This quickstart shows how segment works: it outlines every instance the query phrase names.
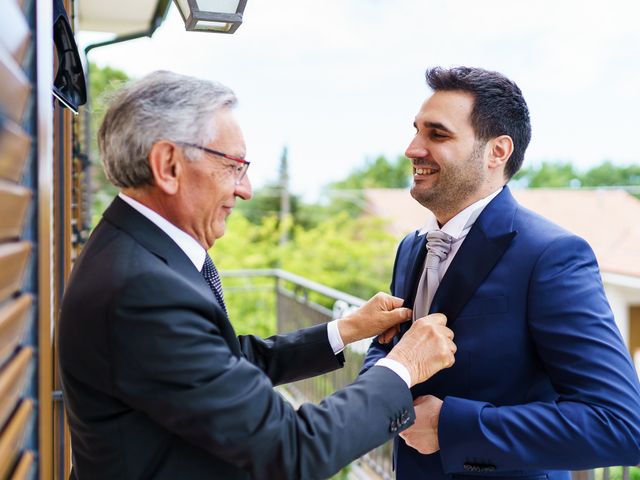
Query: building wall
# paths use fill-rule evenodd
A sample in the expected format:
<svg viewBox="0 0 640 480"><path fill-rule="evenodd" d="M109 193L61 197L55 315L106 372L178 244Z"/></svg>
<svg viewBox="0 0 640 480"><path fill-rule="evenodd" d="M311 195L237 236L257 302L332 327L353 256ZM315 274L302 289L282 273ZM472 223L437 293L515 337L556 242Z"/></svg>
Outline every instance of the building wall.
<svg viewBox="0 0 640 480"><path fill-rule="evenodd" d="M630 306L629 313L629 347L633 357L638 373L640 374L640 305Z"/></svg>
<svg viewBox="0 0 640 480"><path fill-rule="evenodd" d="M605 284L605 291L615 318L617 324L626 344L629 345L629 307L626 292L618 286Z"/></svg>
<svg viewBox="0 0 640 480"><path fill-rule="evenodd" d="M640 300L640 285L636 286L640 281L636 279L623 279L609 275L605 275L604 285L606 294L612 309L617 324L625 341L631 352L640 346L640 329L639 320Z"/></svg>

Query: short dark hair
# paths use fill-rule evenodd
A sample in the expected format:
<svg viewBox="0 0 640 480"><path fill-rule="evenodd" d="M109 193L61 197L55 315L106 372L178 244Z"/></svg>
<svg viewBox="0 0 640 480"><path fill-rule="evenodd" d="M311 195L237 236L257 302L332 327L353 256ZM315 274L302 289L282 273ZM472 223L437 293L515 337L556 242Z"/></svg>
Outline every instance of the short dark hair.
<svg viewBox="0 0 640 480"><path fill-rule="evenodd" d="M455 67L448 69L441 67L435 67L427 70L425 75L428 86L435 91L461 91L471 93L475 99L473 109L469 118L477 139L486 141L501 135L508 135L513 139L514 150L505 167L505 176L509 179L519 170L523 162L525 151L531 139L531 130L529 110L519 87L513 82L500 73L472 67Z"/></svg>

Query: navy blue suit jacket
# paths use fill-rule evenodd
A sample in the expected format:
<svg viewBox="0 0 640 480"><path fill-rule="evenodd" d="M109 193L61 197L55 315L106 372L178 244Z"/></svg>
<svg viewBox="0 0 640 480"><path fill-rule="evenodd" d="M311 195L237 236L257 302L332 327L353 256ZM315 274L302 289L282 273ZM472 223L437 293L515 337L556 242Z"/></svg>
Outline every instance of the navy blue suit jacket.
<svg viewBox="0 0 640 480"><path fill-rule="evenodd" d="M569 479L568 471L606 465L632 465L640 462L640 385L605 296L596 259L588 243L517 204L506 186L482 212L450 265L436 293L430 312L444 312L458 348L455 365L412 389L414 397L430 394L445 400L439 419L439 453L424 456L397 439L394 453L398 479L514 478ZM425 236L414 232L401 241L397 254L391 288L394 295L405 298L407 306L412 306L425 255ZM364 370L387 354L390 347L373 342L367 355Z"/></svg>

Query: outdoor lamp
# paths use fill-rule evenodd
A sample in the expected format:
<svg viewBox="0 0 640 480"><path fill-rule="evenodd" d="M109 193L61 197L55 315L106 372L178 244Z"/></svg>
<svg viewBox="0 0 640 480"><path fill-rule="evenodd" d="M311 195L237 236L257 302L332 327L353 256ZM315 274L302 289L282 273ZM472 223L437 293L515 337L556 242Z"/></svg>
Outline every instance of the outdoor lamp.
<svg viewBox="0 0 640 480"><path fill-rule="evenodd" d="M231 34L235 32L242 22L243 13L247 0L173 0L179 10L184 21L185 25L187 31L205 31Z"/></svg>

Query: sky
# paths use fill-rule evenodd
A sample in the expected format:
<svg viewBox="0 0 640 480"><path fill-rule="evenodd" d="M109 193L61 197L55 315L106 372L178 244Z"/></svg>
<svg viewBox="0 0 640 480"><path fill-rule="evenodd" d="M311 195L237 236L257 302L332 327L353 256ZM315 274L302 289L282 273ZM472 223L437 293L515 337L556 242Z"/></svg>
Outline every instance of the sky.
<svg viewBox="0 0 640 480"><path fill-rule="evenodd" d="M379 154L394 158L403 153L414 133L413 118L429 93L423 77L426 67L464 65L500 71L520 85L531 112L533 135L524 166L534 166L543 161L569 161L582 171L607 160L622 165L640 161L640 28L640 2L633 0L535 0L273 0L248 0L242 25L234 35L187 32L174 5L155 36L97 49L89 55L92 62L119 68L136 78L161 68L218 81L231 87L240 99L236 114L246 138L251 182L258 187L276 179L282 148L288 146L291 190L311 201L319 198L322 185L340 179ZM79 32L80 46L107 38L102 34Z"/></svg>

